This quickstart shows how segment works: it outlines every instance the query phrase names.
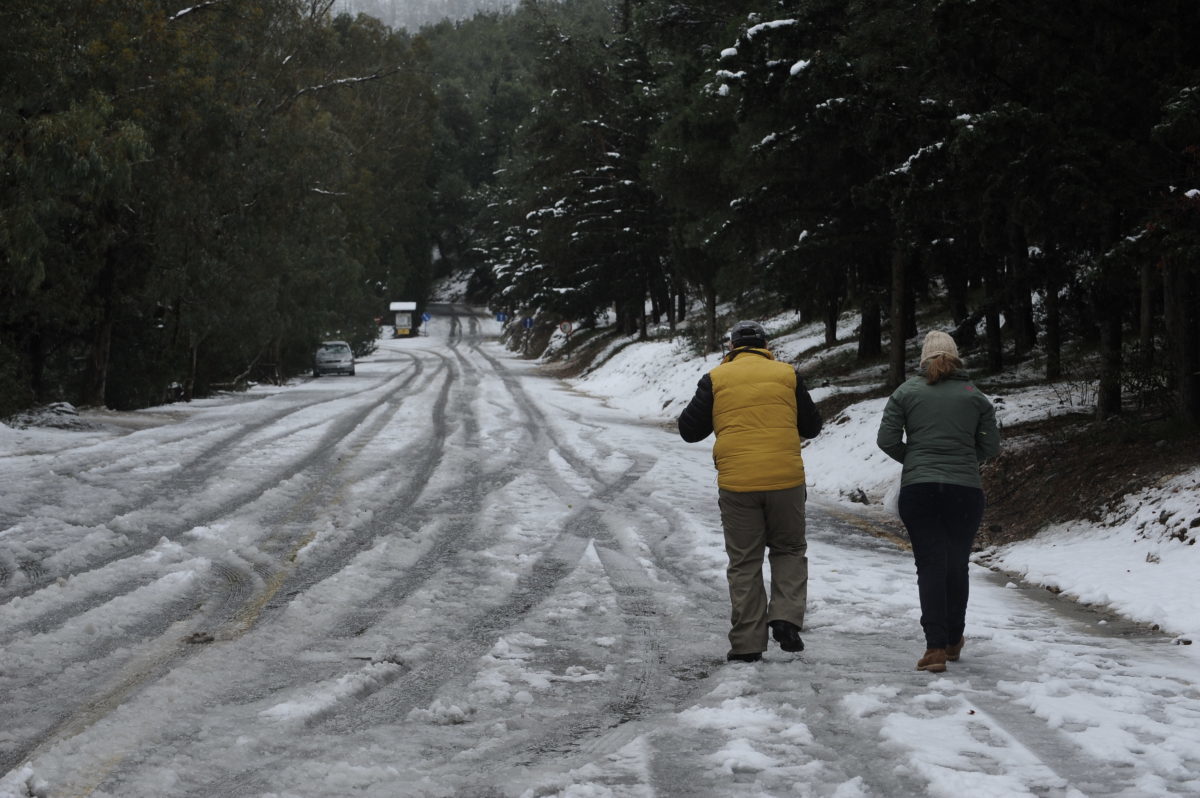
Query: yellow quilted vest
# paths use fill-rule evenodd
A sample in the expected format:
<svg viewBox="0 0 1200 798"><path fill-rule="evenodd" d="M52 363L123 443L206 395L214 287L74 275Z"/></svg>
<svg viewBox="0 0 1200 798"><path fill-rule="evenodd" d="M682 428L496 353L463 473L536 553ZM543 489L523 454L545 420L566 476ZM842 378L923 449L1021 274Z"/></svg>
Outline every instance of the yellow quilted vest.
<svg viewBox="0 0 1200 798"><path fill-rule="evenodd" d="M710 371L713 390L713 422L716 438L713 453L720 488L736 492L776 490L796 487L805 483L800 436L797 429L796 374L793 367L775 360L765 348L744 351Z"/></svg>

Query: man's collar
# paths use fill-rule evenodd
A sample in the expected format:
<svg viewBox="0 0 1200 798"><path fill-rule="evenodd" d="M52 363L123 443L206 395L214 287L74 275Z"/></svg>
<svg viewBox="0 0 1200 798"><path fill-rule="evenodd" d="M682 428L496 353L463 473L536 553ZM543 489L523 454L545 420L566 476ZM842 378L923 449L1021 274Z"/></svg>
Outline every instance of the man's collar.
<svg viewBox="0 0 1200 798"><path fill-rule="evenodd" d="M775 359L769 349L756 347L743 346L736 348L723 357L723 362L730 362L739 355L745 353L751 353L771 360Z"/></svg>

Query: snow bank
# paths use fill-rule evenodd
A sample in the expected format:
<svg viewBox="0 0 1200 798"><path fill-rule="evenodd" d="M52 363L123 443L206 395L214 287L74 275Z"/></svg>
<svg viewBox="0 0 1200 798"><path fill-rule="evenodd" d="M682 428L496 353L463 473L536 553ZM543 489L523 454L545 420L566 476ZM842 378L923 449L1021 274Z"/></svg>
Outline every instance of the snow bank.
<svg viewBox="0 0 1200 798"><path fill-rule="evenodd" d="M1200 602L1200 546L1195 545L1200 533L1200 468L1128 496L1100 522L1077 521L1051 526L1032 539L1011 544L983 553L982 562L1020 574L1030 581L1060 589L1069 596L1086 603L1107 606L1136 621L1158 625L1179 636L1179 641L1200 639L1200 617L1196 609Z"/></svg>
<svg viewBox="0 0 1200 798"><path fill-rule="evenodd" d="M986 552L985 562L994 567L1015 572L1032 582L1053 587L1080 601L1106 606L1134 620L1158 624L1190 641L1200 635L1200 617L1194 609L1200 602L1200 547L1193 542L1200 534L1200 473L1198 469L1130 497L1099 523L1077 521L1048 528L1035 538ZM698 356L680 339L674 342L630 343L572 385L634 416L672 425L694 392L697 379L719 363L719 355ZM821 435L805 444L804 456L809 487L814 497L848 506L885 504L898 482L901 467L876 448L875 438L886 397L855 402L826 421ZM991 395L1001 428L1066 414L1088 412L1094 397L1094 384L1081 381L1048 385L994 387ZM787 360L824 344L823 326L813 323L770 341L779 358ZM862 391L864 378L879 378L875 367L836 381L810 376L810 389L816 401L840 392ZM819 374L831 350L814 351L798 365L802 373ZM796 326L795 314L762 321L770 334ZM832 350L842 353L850 343Z"/></svg>

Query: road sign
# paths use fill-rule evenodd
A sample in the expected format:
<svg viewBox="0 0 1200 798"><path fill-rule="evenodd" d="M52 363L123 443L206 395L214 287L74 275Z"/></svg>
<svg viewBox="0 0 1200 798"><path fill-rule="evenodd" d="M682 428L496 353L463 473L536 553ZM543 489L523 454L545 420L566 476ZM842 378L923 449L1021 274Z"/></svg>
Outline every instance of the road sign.
<svg viewBox="0 0 1200 798"><path fill-rule="evenodd" d="M422 320L426 322L430 321L432 317L430 313L426 312L423 312L421 316Z"/></svg>
<svg viewBox="0 0 1200 798"><path fill-rule="evenodd" d="M525 329L532 329L534 324L533 319L529 317L525 317L522 323Z"/></svg>
<svg viewBox="0 0 1200 798"><path fill-rule="evenodd" d="M503 312L496 312L496 321L502 323L508 321L508 314Z"/></svg>
<svg viewBox="0 0 1200 798"><path fill-rule="evenodd" d="M571 322L567 321L563 321L559 326L564 335L570 336L573 328Z"/></svg>

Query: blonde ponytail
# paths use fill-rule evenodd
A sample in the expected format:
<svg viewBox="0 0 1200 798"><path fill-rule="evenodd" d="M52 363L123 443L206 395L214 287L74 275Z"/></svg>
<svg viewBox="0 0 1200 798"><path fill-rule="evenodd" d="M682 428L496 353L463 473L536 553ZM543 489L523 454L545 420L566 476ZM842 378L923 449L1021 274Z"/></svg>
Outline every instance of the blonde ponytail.
<svg viewBox="0 0 1200 798"><path fill-rule="evenodd" d="M939 353L925 361L924 366L927 383L931 385L936 384L962 367L962 361L958 358L946 353Z"/></svg>

